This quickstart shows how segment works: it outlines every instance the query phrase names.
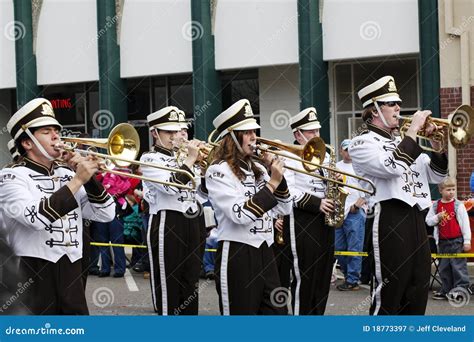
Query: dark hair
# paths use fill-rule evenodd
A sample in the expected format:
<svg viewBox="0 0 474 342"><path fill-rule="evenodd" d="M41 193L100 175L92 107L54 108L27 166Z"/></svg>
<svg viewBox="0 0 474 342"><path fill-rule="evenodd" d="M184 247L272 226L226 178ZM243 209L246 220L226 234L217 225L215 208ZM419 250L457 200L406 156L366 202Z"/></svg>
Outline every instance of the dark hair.
<svg viewBox="0 0 474 342"><path fill-rule="evenodd" d="M364 122L367 122L372 120L373 118L373 112L376 110L375 105L371 104L363 110L362 114L362 118Z"/></svg>
<svg viewBox="0 0 474 342"><path fill-rule="evenodd" d="M250 163L251 168L257 180L263 176L263 173L260 168L257 167L251 156L247 156L240 152L230 134L228 134L221 140L220 145L215 153L214 160L220 161L224 161L228 163L232 171L237 177L240 180L245 180L245 173L241 170L239 160L243 160L246 162ZM233 131L239 143L242 144L243 138L245 131Z"/></svg>
<svg viewBox="0 0 474 342"><path fill-rule="evenodd" d="M23 141L27 140L31 139L30 138L26 132L22 132L19 137L15 140L15 144L20 155L20 156L24 156L26 154L26 150L23 148L22 143ZM40 127L36 127L32 128L29 128L31 134L35 134L33 133Z"/></svg>
<svg viewBox="0 0 474 342"><path fill-rule="evenodd" d="M140 167L140 165L135 163L132 163L129 167L130 170L132 174L136 174Z"/></svg>

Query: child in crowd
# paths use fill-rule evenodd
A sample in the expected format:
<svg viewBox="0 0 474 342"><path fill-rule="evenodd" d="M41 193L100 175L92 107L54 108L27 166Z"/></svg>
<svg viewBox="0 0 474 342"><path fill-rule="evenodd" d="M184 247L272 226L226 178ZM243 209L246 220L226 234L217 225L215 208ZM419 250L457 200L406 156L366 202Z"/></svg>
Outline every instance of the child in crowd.
<svg viewBox="0 0 474 342"><path fill-rule="evenodd" d="M456 184L453 179L448 178L438 185L442 198L434 203L427 214L426 223L430 226L435 226L434 231L434 237L438 246L438 253L457 253L468 252L471 248L471 234L468 216L466 209L463 203L455 198ZM433 299L457 299L458 294L456 290L462 288L469 289L469 276L467 266L467 260L464 258L441 258L439 265L440 274L442 282L442 286L441 291L434 293Z"/></svg>

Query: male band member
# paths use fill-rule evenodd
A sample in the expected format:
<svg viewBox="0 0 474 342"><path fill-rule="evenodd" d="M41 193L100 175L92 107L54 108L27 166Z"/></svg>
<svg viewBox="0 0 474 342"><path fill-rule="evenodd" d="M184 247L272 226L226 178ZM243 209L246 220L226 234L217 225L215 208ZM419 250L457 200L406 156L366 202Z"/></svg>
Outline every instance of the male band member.
<svg viewBox="0 0 474 342"><path fill-rule="evenodd" d="M432 153L430 158L416 142L416 134L424 127L426 119L432 111L418 111L413 115L411 124L403 140L398 136L394 136L393 131L398 129L401 101L393 77L385 76L360 90L358 94L364 108L362 117L367 126L368 130L353 139L349 148L349 152L352 158L354 171L359 175L370 180L375 184L377 191L374 197L375 209L372 233L375 268L375 283L372 290L373 300L370 313L374 315L405 315L412 314L421 315L425 313L428 295L430 274L430 250L422 211L431 205L431 200L429 183L440 183L447 174L447 158L445 154ZM430 133L433 129L430 124L425 133ZM438 147L433 141L432 145Z"/></svg>
<svg viewBox="0 0 474 342"><path fill-rule="evenodd" d="M155 312L161 315L198 315L198 284L201 261L199 224L196 213L198 209L194 191L185 190L173 186L144 181L143 186L144 199L149 203L150 220L147 235L147 241L150 261L152 298ZM198 142L192 140L187 146L188 154L179 168L173 149L173 143L181 129L178 120L178 108L169 106L147 116L148 123L155 142L152 150L141 157L141 161L184 170L190 173L194 177L192 169L198 154ZM189 178L185 174L143 166L142 171L144 176L155 179L185 185L191 185Z"/></svg>
<svg viewBox="0 0 474 342"><path fill-rule="evenodd" d="M20 269L24 278L23 283L30 282L23 302L32 314L88 314L88 310L81 275L82 239L82 218L105 222L110 221L115 217L115 204L102 187L92 177L98 169L98 162L90 157L82 157L77 154L67 156L67 165L54 161L62 154L56 147L60 141L59 134L60 125L56 119L50 101L40 98L29 102L16 112L6 125L14 140L21 157L13 164L0 171L0 209L8 231L8 238L14 253L20 257Z"/></svg>
<svg viewBox="0 0 474 342"><path fill-rule="evenodd" d="M215 161L206 171L206 181L210 201L214 209L218 225L217 232L218 248L215 267L216 275L216 286L219 296L220 311L224 315L287 314L286 303L279 298L280 282L272 248L273 240L273 222L270 209L276 214L287 215L291 210L290 195L283 174L283 163L277 159L272 160L269 155L264 158L272 174L269 176L265 167L252 159L254 152L253 146L256 142L256 129L260 128L255 119L248 100L243 99L238 101L212 121L221 139L220 145L215 155Z"/></svg>
<svg viewBox="0 0 474 342"><path fill-rule="evenodd" d="M292 285L293 311L294 315L324 315L330 284L334 254L334 229L325 225L324 216L333 211L333 201L325 198L326 184L323 180L301 173L286 169L285 174L293 201L293 212L290 218L290 239L293 258L293 280ZM320 136L320 123L317 119L317 112L313 106L305 109L290 119L290 125L297 145L305 145L310 139ZM301 163L288 158L284 163L295 168L304 170ZM329 160L329 154L326 152L323 164L327 164ZM316 170L322 175L327 175L324 171Z"/></svg>

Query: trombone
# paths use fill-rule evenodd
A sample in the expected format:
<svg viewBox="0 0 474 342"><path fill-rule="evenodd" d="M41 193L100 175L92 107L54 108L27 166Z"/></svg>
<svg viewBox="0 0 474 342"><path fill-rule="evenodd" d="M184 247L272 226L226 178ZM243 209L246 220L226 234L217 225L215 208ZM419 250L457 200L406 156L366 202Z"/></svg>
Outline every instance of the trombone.
<svg viewBox="0 0 474 342"><path fill-rule="evenodd" d="M91 138L61 137L61 143L56 146L56 148L67 152L75 152L100 158L105 165L100 167L101 171L126 177L138 179L175 187L187 190L196 190L196 184L193 175L185 170L163 166L152 163L143 162L134 160L138 155L140 148L140 142L138 133L133 126L127 123L121 123L113 128L107 138L98 138L100 139ZM169 182L111 169L113 166L126 167L132 164L155 168L172 172L185 174L190 180L192 185L188 186L179 183ZM107 149L107 154L99 153L91 150L91 147ZM86 145L91 146L87 149L80 149L76 147L79 145Z"/></svg>
<svg viewBox="0 0 474 342"><path fill-rule="evenodd" d="M450 143L457 149L465 147L471 139L474 132L474 108L468 105L461 105L450 114L448 119L444 119L428 117L425 123L425 128L430 124L435 125L436 129L433 133L427 134L424 128L418 132L417 137L421 140L432 140L440 143L440 148L436 149L425 146L421 146L421 148L427 151L438 152L443 152L446 145L446 134L444 130L446 127ZM400 131L401 138L403 138L412 121L412 117L408 116L399 116L399 119L403 121Z"/></svg>
<svg viewBox="0 0 474 342"><path fill-rule="evenodd" d="M273 154L301 162L304 170L299 169L284 165L285 168L290 170L334 183L366 193L371 195L375 195L376 189L374 183L368 179L331 167L322 165L326 151L326 145L322 139L318 137L315 137L309 140L304 146L281 143L268 139L257 137L258 145L253 145L254 149ZM318 169L324 169L328 171L348 176L367 183L372 189L366 189L349 184L347 184L342 181L323 176L314 172ZM273 150L266 146L261 145L264 144L278 149L277 151ZM294 157L280 151L286 151L295 155Z"/></svg>

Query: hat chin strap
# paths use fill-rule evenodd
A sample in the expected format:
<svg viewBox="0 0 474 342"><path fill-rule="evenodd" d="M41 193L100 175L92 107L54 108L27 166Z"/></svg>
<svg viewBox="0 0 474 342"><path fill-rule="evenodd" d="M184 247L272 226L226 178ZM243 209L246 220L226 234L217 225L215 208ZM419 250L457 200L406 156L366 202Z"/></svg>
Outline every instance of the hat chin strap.
<svg viewBox="0 0 474 342"><path fill-rule="evenodd" d="M242 147L238 141L238 140L235 135L233 130L229 132L231 133L230 134L233 140L236 145L236 146L239 151L240 152L245 155L244 151L243 151Z"/></svg>
<svg viewBox="0 0 474 342"><path fill-rule="evenodd" d="M57 158L54 158L48 154L41 144L39 142L34 136L28 128L25 131L29 137L33 142L38 149L42 154L42 155L50 161L53 161Z"/></svg>
<svg viewBox="0 0 474 342"><path fill-rule="evenodd" d="M156 128L154 128L154 130L156 134L157 139L159 142L161 146L161 147L165 148L165 147L161 140L160 136L158 132L158 129Z"/></svg>
<svg viewBox="0 0 474 342"><path fill-rule="evenodd" d="M301 129L296 130L300 133L300 135L303 139L306 144L309 140L307 137L306 139L306 137L301 130Z"/></svg>
<svg viewBox="0 0 474 342"><path fill-rule="evenodd" d="M391 130L391 129L388 124L386 120L381 111L377 101L375 101L374 104L376 108L380 118L382 121L385 127L386 127Z"/></svg>

